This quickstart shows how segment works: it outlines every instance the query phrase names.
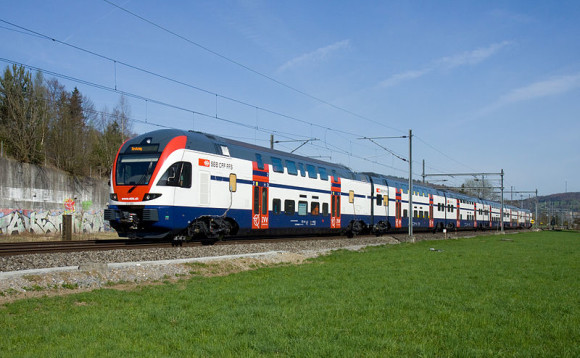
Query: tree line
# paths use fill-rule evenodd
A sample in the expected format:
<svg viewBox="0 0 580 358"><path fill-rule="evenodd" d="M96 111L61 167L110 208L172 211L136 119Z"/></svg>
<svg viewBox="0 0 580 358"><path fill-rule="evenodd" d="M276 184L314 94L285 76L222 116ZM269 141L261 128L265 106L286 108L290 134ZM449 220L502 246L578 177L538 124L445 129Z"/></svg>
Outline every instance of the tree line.
<svg viewBox="0 0 580 358"><path fill-rule="evenodd" d="M110 111L106 108L98 112L91 100L80 92L76 87L70 92L54 78L45 79L41 72L32 73L21 66L14 65L6 68L0 79L0 141L2 145L3 154L25 163L54 166L76 176L96 176L107 177L110 173L116 152L125 139L132 136L131 130L130 109L125 98L121 97L118 104Z"/></svg>

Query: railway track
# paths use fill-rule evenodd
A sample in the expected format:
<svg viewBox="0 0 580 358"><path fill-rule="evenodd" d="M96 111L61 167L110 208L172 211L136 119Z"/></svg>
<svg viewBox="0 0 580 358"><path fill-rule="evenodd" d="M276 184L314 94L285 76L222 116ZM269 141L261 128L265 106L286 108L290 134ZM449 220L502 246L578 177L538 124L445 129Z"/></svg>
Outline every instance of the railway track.
<svg viewBox="0 0 580 358"><path fill-rule="evenodd" d="M28 254L49 253L87 251L107 250L122 249L135 249L144 248L167 247L172 245L168 242L140 242L133 240L87 240L85 241L54 241L32 242L4 243L0 243L0 256L8 256Z"/></svg>
<svg viewBox="0 0 580 358"><path fill-rule="evenodd" d="M68 241L17 242L9 243L0 243L0 257L7 256L48 253L74 252L124 249L128 250L154 248L172 248L172 242L147 241L131 239L117 239L115 240L90 240ZM291 241L320 240L336 239L339 237L311 237L305 236L303 237L271 238L259 238L229 239L222 241L218 241L213 245L235 245L254 244L258 243L262 244L269 243ZM202 246L202 242L183 242L182 247Z"/></svg>
<svg viewBox="0 0 580 358"><path fill-rule="evenodd" d="M146 241L131 239L112 239L110 240L95 240L61 241L24 242L0 243L0 257L29 254L50 253L72 252L125 249L128 250L154 248L172 248L171 242ZM216 242L215 245L233 245L256 244L278 243L288 241L325 240L341 239L344 240L352 240L353 244L356 244L356 237L353 239L348 239L343 236L300 236L296 237L285 237L273 238L255 237L238 239L232 238ZM444 239L443 234L419 233L414 236L419 240L423 240ZM389 236L401 242L407 241L408 237L403 233L393 233L387 236ZM202 246L202 242L185 242L182 247ZM494 234L493 230L485 232L477 232L478 235ZM475 233L464 232L459 236L464 236L476 235ZM449 238L456 237L458 233L450 233Z"/></svg>

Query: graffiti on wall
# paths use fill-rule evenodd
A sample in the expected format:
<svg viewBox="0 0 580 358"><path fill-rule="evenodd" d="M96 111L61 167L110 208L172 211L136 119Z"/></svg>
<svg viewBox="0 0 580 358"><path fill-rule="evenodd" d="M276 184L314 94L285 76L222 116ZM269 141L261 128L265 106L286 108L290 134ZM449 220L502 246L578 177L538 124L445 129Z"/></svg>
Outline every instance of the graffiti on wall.
<svg viewBox="0 0 580 358"><path fill-rule="evenodd" d="M37 234L43 234L60 233L62 226L62 216L66 212L62 210L39 211L27 210L0 209L0 234L11 235L25 232ZM106 231L110 230L108 223L104 221L103 210L92 210L92 211L73 212L73 231L77 233L93 233Z"/></svg>
<svg viewBox="0 0 580 358"><path fill-rule="evenodd" d="M75 201L71 198L69 198L64 201L65 215L73 214L75 211Z"/></svg>

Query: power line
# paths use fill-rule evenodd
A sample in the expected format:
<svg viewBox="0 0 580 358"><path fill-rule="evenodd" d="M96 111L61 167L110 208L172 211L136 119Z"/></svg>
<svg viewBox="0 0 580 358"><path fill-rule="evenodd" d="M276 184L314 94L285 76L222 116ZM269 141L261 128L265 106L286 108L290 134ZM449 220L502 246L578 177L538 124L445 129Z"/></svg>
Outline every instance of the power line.
<svg viewBox="0 0 580 358"><path fill-rule="evenodd" d="M134 70L138 71L208 94L221 98L268 113L309 125L325 130L352 136L358 136L356 134L341 130L320 125L288 115L242 101L237 99L204 89L200 87L136 66L66 42L2 19L0 21L16 28L20 30L3 27L1 28L44 39L61 44L114 63L116 71L116 65L118 64ZM151 21L109 1L105 0L104 1L117 8L183 40L259 75L269 79L279 84L334 108L357 117L390 129L399 130L340 107L290 86L214 51L189 39ZM216 107L216 115L212 116L154 100L147 99L141 96L123 92L129 97L164 105L176 109L184 110L225 121L235 122L233 121L218 117ZM63 78L85 84L102 89L106 89L105 86L87 82L60 74L52 74L58 77ZM465 165L447 155L420 138L419 140L448 158L462 165ZM401 160L402 156L387 148L382 148ZM397 170L401 170L394 167L371 161L373 163L382 165ZM240 121L236 123L249 128L256 129L256 127L241 124ZM115 73L115 92L117 89L116 82L116 72ZM349 155L354 156L352 153L345 151ZM359 158L368 161L365 157ZM49 70L44 72L51 74Z"/></svg>
<svg viewBox="0 0 580 358"><path fill-rule="evenodd" d="M250 125L222 117L208 114L184 107L172 104L158 100L146 97L129 92L120 90L85 80L80 79L70 76L47 70L33 66L24 64L4 58L0 58L0 61L24 67L36 71L48 74L52 76L78 83L103 90L120 94L124 96L141 100L178 110L203 116L208 118L215 119L231 124L239 125L243 127L260 131L266 133L276 133L286 138L292 138L286 136L295 135L271 129L268 129Z"/></svg>
<svg viewBox="0 0 580 358"><path fill-rule="evenodd" d="M33 36L44 39L64 45L85 53L92 55L111 62L115 65L115 80L116 78L116 64L121 65L134 70L171 82L220 98L271 114L284 118L293 120L304 124L308 124L324 130L340 133L352 136L358 136L356 134L341 130L320 125L282 113L263 107L252 104L199 87L170 77L133 65L81 47L64 41L59 40L50 36L24 27L2 19L0 21L18 29L21 31L4 27L1 28ZM116 88L116 79L115 81L115 90Z"/></svg>
<svg viewBox="0 0 580 358"><path fill-rule="evenodd" d="M216 119L227 123L241 126L246 128L253 129L265 133L275 133L284 138L293 138L295 134L249 125L222 117L212 115L187 108L171 104L161 101L149 98L129 92L116 89L107 86L65 75L33 66L24 64L0 57L0 61L7 63L24 67L34 71L45 73L53 76L107 91L117 93L124 96L146 101L167 107L203 116L212 119ZM366 158L327 143L327 146L333 147L336 152L379 165L396 170L398 169L376 161L372 161ZM160 124L149 121L132 118L132 120L144 124L164 128L176 128ZM93 110L92 112L106 114L106 112L101 112ZM324 149L329 149L322 146L312 145Z"/></svg>
<svg viewBox="0 0 580 358"><path fill-rule="evenodd" d="M401 132L401 130L387 125L356 113L315 96L287 84L270 76L265 74L226 56L219 53L203 45L173 31L150 20L127 9L108 0L102 0L105 2L132 16L137 18L155 27L199 48L231 63L255 74L293 91L333 108L356 117L384 127L390 129Z"/></svg>

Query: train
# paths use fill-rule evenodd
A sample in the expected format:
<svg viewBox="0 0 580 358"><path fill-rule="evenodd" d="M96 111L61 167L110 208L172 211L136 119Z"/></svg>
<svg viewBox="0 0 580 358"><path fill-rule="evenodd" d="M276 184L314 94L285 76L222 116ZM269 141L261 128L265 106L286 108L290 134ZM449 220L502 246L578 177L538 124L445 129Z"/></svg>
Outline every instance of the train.
<svg viewBox="0 0 580 358"><path fill-rule="evenodd" d="M505 205L502 219L499 203L433 187L427 184L414 183L410 192L407 180L371 172L354 172L346 166L255 145L201 132L172 129L162 129L140 135L125 142L119 149L111 171L109 201L103 217L121 237L168 240L178 244L189 239L211 244L226 237L335 234L351 237L363 234L383 235L388 232L407 230L410 221L414 231L422 231L498 229L503 221L505 228L530 228L531 211ZM409 198L412 198L412 213L408 212Z"/></svg>

